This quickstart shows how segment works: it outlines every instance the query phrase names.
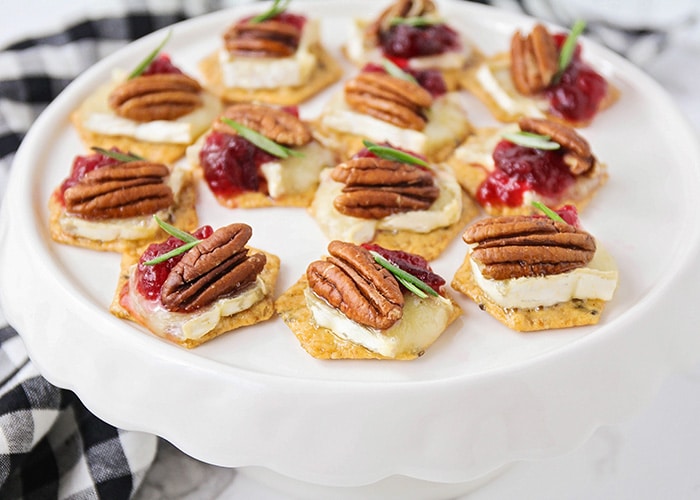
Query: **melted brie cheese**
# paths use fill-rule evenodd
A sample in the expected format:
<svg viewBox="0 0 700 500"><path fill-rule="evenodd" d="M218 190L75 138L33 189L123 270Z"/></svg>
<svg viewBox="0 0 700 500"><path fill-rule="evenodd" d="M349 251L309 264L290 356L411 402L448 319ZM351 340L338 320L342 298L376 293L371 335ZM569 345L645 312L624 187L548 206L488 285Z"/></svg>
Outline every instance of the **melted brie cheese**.
<svg viewBox="0 0 700 500"><path fill-rule="evenodd" d="M575 299L598 299L607 301L612 298L618 282L618 269L612 257L605 249L598 245L595 255L588 265L565 273L536 277L525 277L502 280L495 280L486 278L482 275L479 264L470 258L471 266L474 277L479 287L495 302L503 308L514 308L533 309L539 307L545 307Z"/></svg>
<svg viewBox="0 0 700 500"><path fill-rule="evenodd" d="M428 210L418 210L394 214L378 220L353 217L342 214L335 209L333 202L336 197L341 194L344 184L335 181L330 177L331 168L321 171L320 183L310 209L325 235L331 240L336 239L358 244L372 240L376 231L380 229L395 230L404 230L420 233L426 233L438 228L448 226L458 221L462 210L462 201L461 188L451 173L436 167L436 183L440 190L440 195Z"/></svg>
<svg viewBox="0 0 700 500"><path fill-rule="evenodd" d="M455 137L459 137L469 126L462 104L460 96L454 92L446 94L434 100L433 104L426 114L428 120L425 128L421 131L405 129L371 116L354 111L345 102L343 93L341 92L333 97L325 107L320 117L322 127L337 132L360 136L376 142L388 142L393 146L409 150L421 154L426 154L444 144L452 143Z"/></svg>
<svg viewBox="0 0 700 500"><path fill-rule="evenodd" d="M436 340L449 324L453 306L449 300L441 296L432 296L422 299L412 293L403 294L405 300L402 318L388 329L383 331L361 325L346 316L307 288L305 292L306 304L310 311L316 324L333 332L336 336L362 346L369 350L390 358L405 354L414 354L422 352Z"/></svg>
<svg viewBox="0 0 700 500"><path fill-rule="evenodd" d="M63 232L70 235L96 241L137 240L152 238L159 231L159 227L152 214L124 219L116 219L89 220L69 214L64 211L59 218L59 223ZM172 190L176 205L180 195L185 181L185 177L190 175L190 168L182 161L173 166L170 176L165 180ZM171 208L159 211L155 214L164 221L171 221Z"/></svg>
<svg viewBox="0 0 700 500"><path fill-rule="evenodd" d="M281 58L245 57L230 54L224 47L219 50L219 63L221 70L223 82L226 87L236 87L250 89L271 89L289 86L293 87L305 84L309 79L317 63L316 57L310 48L319 43L319 23L317 19L308 19L304 25L297 49L293 56Z"/></svg>
<svg viewBox="0 0 700 500"><path fill-rule="evenodd" d="M508 113L514 115L522 115L534 117L544 117L544 112L548 106L546 101L541 99L534 99L520 94L515 88L510 73L509 61L503 59L481 64L474 76L482 88L497 104L502 109Z"/></svg>
<svg viewBox="0 0 700 500"><path fill-rule="evenodd" d="M311 190L318 182L320 172L326 167L332 164L334 159L332 154L315 141L295 150L304 155L300 157L290 156L288 158L262 164L260 168L267 183L269 195L274 199L286 194L299 194Z"/></svg>
<svg viewBox="0 0 700 500"><path fill-rule="evenodd" d="M101 88L87 99L82 107L87 111L83 125L86 129L101 135L130 137L140 141L148 142L174 144L190 144L210 126L211 122L220 111L221 105L217 97L205 92L200 93L203 105L188 114L173 120L156 120L148 122L139 122L119 116L112 111L108 104L108 97L116 84L112 84Z"/></svg>
<svg viewBox="0 0 700 500"><path fill-rule="evenodd" d="M181 339L199 339L215 328L222 318L233 315L248 309L264 298L267 292L265 284L259 275L256 282L241 293L233 297L222 298L207 306L191 313L180 313L167 311L159 301L150 301L139 294L136 287L135 274L132 269L129 284L129 304L133 314L139 316L149 329L162 336L171 336Z"/></svg>

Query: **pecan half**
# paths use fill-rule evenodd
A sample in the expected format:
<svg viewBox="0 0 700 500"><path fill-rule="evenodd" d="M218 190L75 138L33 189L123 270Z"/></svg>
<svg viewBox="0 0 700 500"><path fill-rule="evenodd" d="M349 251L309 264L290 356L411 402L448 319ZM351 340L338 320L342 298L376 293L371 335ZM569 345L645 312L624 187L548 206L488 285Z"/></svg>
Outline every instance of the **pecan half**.
<svg viewBox="0 0 700 500"><path fill-rule="evenodd" d="M249 225L236 223L218 229L209 237L185 253L181 260L175 265L168 275L161 290L161 301L167 310L179 312L190 312L208 305L223 297L234 296L256 280L257 276L265 266L266 256L261 253L250 254L245 246L253 233Z"/></svg>
<svg viewBox="0 0 700 500"><path fill-rule="evenodd" d="M428 209L439 195L439 188L435 185L434 176L430 171L413 165L374 157L366 157L352 159L336 166L331 172L331 179L345 184L341 194L334 199L334 208L344 215L368 219L379 219L395 213Z"/></svg>
<svg viewBox="0 0 700 500"><path fill-rule="evenodd" d="M564 150L563 161L568 165L571 172L575 175L583 174L593 167L595 160L588 141L584 138L573 128L567 125L550 120L537 118L524 117L519 120L519 126L522 131L535 133L548 136L555 142L559 143Z"/></svg>
<svg viewBox="0 0 700 500"><path fill-rule="evenodd" d="M259 23L241 22L233 25L223 34L224 44L227 51L233 54L249 57L267 57L274 58L289 57L296 52L301 35L301 30L294 25L270 19Z"/></svg>
<svg viewBox="0 0 700 500"><path fill-rule="evenodd" d="M250 128L281 145L293 147L302 146L309 143L312 139L311 133L306 124L294 115L279 108L258 104L242 104L233 104L224 111L223 116ZM233 135L238 134L235 130L217 119L213 127L215 131Z"/></svg>
<svg viewBox="0 0 700 500"><path fill-rule="evenodd" d="M528 35L524 35L519 31L515 32L511 40L511 77L516 88L522 95L531 95L541 92L550 85L558 69L558 52L553 37L542 24L537 24Z"/></svg>
<svg viewBox="0 0 700 500"><path fill-rule="evenodd" d="M432 97L429 92L416 83L391 76L385 73L373 72L364 72L345 83L345 99L348 105L355 110L403 128L418 130L423 130L427 121L425 114L426 109L432 105Z"/></svg>
<svg viewBox="0 0 700 500"><path fill-rule="evenodd" d="M398 0L386 8L380 14L373 23L369 25L366 32L366 37L376 45L382 33L388 31L391 27L392 20L396 18L401 18L420 17L435 13L438 10L432 0Z"/></svg>
<svg viewBox="0 0 700 500"><path fill-rule="evenodd" d="M333 240L327 247L330 255L327 259L313 262L307 268L307 276L310 288L333 307L337 308L351 320L366 326L382 330L388 329L402 317L404 299L398 283L391 273L377 263L367 250L354 244Z"/></svg>
<svg viewBox="0 0 700 500"><path fill-rule="evenodd" d="M174 200L172 189L164 182L170 173L169 168L164 165L143 161L133 161L99 168L86 173L78 183L65 190L64 199L67 212L91 220L114 218L126 218L152 214L171 205Z"/></svg>
<svg viewBox="0 0 700 500"><path fill-rule="evenodd" d="M482 274L487 278L498 280L522 277L530 277L563 273L586 265L592 259L596 249L595 240L590 234L571 225L539 216L506 216L485 219L477 222L470 226L463 236L465 242L474 246L471 257L482 265Z"/></svg>
<svg viewBox="0 0 700 500"><path fill-rule="evenodd" d="M174 120L191 112L202 105L202 100L199 94L202 89L197 81L184 74L156 74L152 75L141 76L125 81L114 89L108 99L109 105L118 115L135 121L142 122L157 120Z"/></svg>

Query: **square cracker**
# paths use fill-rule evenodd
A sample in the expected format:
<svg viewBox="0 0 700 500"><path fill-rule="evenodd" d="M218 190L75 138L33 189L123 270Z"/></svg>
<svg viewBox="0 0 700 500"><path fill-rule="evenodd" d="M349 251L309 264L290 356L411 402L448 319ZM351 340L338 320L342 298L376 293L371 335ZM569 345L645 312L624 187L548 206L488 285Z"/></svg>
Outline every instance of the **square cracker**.
<svg viewBox="0 0 700 500"><path fill-rule="evenodd" d="M279 105L297 105L309 99L341 78L343 71L338 63L319 43L309 49L317 56L317 63L308 82L302 85L293 87L287 86L274 89L249 89L234 87L226 87L222 79L218 56L218 52L214 52L200 61L199 68L204 77L205 86L213 93L219 96L223 101L231 103L238 102L261 102Z"/></svg>
<svg viewBox="0 0 700 500"><path fill-rule="evenodd" d="M315 325L310 311L306 305L304 294L305 289L309 287L305 274L293 285L279 297L275 303L275 309L299 341L302 347L312 356L319 359L385 359L408 360L414 359L422 355L429 346L425 346L423 351L416 353L404 353L394 358L387 357L369 350L362 346L336 336L331 330ZM461 308L448 296L453 305L452 314L448 324L452 323L462 313Z"/></svg>
<svg viewBox="0 0 700 500"><path fill-rule="evenodd" d="M151 238L136 240L129 240L119 239L111 241L94 240L65 233L62 229L60 223L60 218L65 211L65 207L59 202L58 187L52 194L49 200L49 229L51 237L55 242L101 251L124 252L134 250L143 246L155 239L162 238L167 235L161 229ZM172 212L172 219L167 222L186 231L190 231L196 229L198 225L198 218L195 205L196 201L196 187L192 174L187 174L176 204Z"/></svg>
<svg viewBox="0 0 700 500"><path fill-rule="evenodd" d="M274 313L274 304L273 300L274 290L280 268L280 258L273 254L251 248L250 251L264 253L267 259L265 266L261 272L261 276L268 290L268 294L260 301L249 308L233 315L221 318L215 328L198 339L181 339L168 334L162 335L158 332L150 331L154 334L186 348L193 348L221 335L234 330L270 319ZM128 283L132 267L137 263L145 247L137 251L131 251L123 254L117 286L109 310L114 316L141 324L144 328L149 329L119 303L123 287Z"/></svg>
<svg viewBox="0 0 700 500"><path fill-rule="evenodd" d="M606 302L599 299L574 299L570 301L536 309L504 308L496 303L485 294L475 281L468 255L455 274L451 286L471 299L483 310L511 329L522 332L526 332L578 326L591 325L598 323Z"/></svg>

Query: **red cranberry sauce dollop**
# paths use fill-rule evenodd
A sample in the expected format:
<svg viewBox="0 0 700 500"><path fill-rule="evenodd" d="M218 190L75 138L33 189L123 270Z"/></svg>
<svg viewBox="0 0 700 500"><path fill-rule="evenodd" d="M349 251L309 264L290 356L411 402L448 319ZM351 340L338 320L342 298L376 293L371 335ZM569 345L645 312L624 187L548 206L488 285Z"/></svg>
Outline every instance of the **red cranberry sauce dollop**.
<svg viewBox="0 0 700 500"><path fill-rule="evenodd" d="M607 93L607 81L581 59L581 46L577 45L575 52L569 65L562 75L559 81L545 90L545 94L550 104L550 113L571 122L588 122L594 117ZM559 51L566 38L565 34L555 34L554 39Z"/></svg>
<svg viewBox="0 0 700 500"><path fill-rule="evenodd" d="M425 26L413 26L406 24L399 24L380 34L380 45L384 54L389 57L407 59L424 56L438 55L450 51L460 50L461 46L460 38L457 32L442 22Z"/></svg>
<svg viewBox="0 0 700 500"><path fill-rule="evenodd" d="M120 161L103 154L97 152L92 154L77 156L74 159L69 177L64 180L58 191L60 201L63 205L63 195L66 189L75 185L90 171L107 166L118 165ZM120 152L117 148L112 148L111 151Z"/></svg>
<svg viewBox="0 0 700 500"><path fill-rule="evenodd" d="M446 283L444 279L433 272L427 260L421 256L399 250L390 250L375 244L365 243L360 246L370 251L374 251L396 266L418 278L429 286L438 293L441 293L442 288Z"/></svg>
<svg viewBox="0 0 700 500"><path fill-rule="evenodd" d="M521 146L506 140L501 140L493 151L495 168L482 183L477 190L477 200L483 205L516 207L522 205L524 192L531 190L546 198L557 199L570 186L574 183L575 177L563 160L563 152L556 150L542 150Z"/></svg>
<svg viewBox="0 0 700 500"><path fill-rule="evenodd" d="M439 97L447 93L447 87L444 78L439 70L431 69L421 69L421 70L410 68L406 60L396 59L391 59L395 64L405 72L414 77L418 84L426 90L435 98ZM380 64L372 63L368 63L362 69L363 72L377 72L386 73L386 70Z"/></svg>
<svg viewBox="0 0 700 500"><path fill-rule="evenodd" d="M149 76L159 74L182 74L183 72L173 64L170 58L167 54L159 54L149 65L142 74L142 76Z"/></svg>
<svg viewBox="0 0 700 500"><path fill-rule="evenodd" d="M145 265L144 263L179 247L183 245L184 241L172 236L160 243L154 243L148 246L140 258L135 273L138 293L142 296L149 300L155 300L159 299L162 286L172 268L182 259L184 253L170 258L160 263L152 265ZM208 238L213 232L212 226L204 225L191 234L198 239L202 240Z"/></svg>

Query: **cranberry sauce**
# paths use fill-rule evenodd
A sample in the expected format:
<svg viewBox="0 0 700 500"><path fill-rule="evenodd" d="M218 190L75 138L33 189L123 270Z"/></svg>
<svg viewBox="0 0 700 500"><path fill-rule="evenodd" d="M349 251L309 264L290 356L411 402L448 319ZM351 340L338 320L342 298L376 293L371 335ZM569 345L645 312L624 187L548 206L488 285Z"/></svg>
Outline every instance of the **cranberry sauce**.
<svg viewBox="0 0 700 500"><path fill-rule="evenodd" d="M607 92L607 82L603 77L581 60L581 46L577 45L571 62L557 83L545 90L545 94L550 104L550 113L571 122L586 122L592 120ZM554 38L559 50L567 37L563 34L555 34Z"/></svg>
<svg viewBox="0 0 700 500"><path fill-rule="evenodd" d="M149 76L159 74L182 74L182 71L172 63L170 57L165 54L159 54L149 65L142 74L144 76Z"/></svg>
<svg viewBox="0 0 700 500"><path fill-rule="evenodd" d="M459 50L461 46L460 38L457 32L445 24L438 23L424 26L413 26L406 24L399 24L380 34L380 45L384 54L389 57L407 59L418 57L437 55L450 51Z"/></svg>
<svg viewBox="0 0 700 500"><path fill-rule="evenodd" d="M162 286L172 268L180 261L184 253L154 265L145 265L144 263L179 247L183 245L184 241L172 236L163 242L150 244L140 258L136 270L137 289L140 294L149 300L155 300L159 298ZM209 237L213 232L212 226L204 225L191 234L195 237L201 240Z"/></svg>
<svg viewBox="0 0 700 500"><path fill-rule="evenodd" d="M421 70L410 68L406 60L391 58L392 62L405 72L414 77L418 84L426 90L435 98L439 97L447 93L447 87L444 78L439 70L431 69L423 69ZM379 72L386 73L384 67L379 64L369 63L362 68L362 72Z"/></svg>
<svg viewBox="0 0 700 500"><path fill-rule="evenodd" d="M575 177L563 160L563 155L561 151L542 150L521 146L506 140L501 140L493 151L495 168L478 188L477 193L477 199L483 205L503 205L513 207L522 205L524 192L530 190L548 198L557 198L570 186L574 183Z"/></svg>
<svg viewBox="0 0 700 500"><path fill-rule="evenodd" d="M219 132L212 132L206 139L199 156L205 179L214 194L221 197L231 197L247 191L254 191L267 192L267 187L265 179L260 169L262 164L275 160L276 157L267 153L239 135L231 135Z"/></svg>
<svg viewBox="0 0 700 500"><path fill-rule="evenodd" d="M378 245L369 243L365 243L360 246L370 251L374 251L396 266L418 278L429 286L439 294L442 288L445 284L445 280L440 276L433 272L427 260L418 255L398 250L392 250L386 249Z"/></svg>
<svg viewBox="0 0 700 500"><path fill-rule="evenodd" d="M63 203L63 194L65 190L79 183L80 179L86 175L90 171L107 166L117 165L122 162L118 160L97 152L92 154L80 156L76 156L72 165L70 176L65 179L61 185L58 193L60 197L60 202ZM117 148L112 148L111 151L120 152Z"/></svg>

